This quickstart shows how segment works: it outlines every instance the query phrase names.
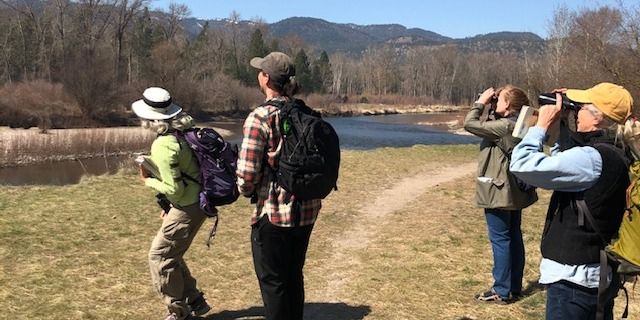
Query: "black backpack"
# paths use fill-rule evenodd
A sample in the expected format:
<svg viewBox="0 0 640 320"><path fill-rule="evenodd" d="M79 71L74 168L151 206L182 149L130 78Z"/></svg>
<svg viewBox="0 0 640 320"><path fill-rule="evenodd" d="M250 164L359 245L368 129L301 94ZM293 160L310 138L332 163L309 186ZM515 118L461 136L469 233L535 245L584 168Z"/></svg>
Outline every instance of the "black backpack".
<svg viewBox="0 0 640 320"><path fill-rule="evenodd" d="M288 101L273 100L265 103L280 108L280 130L282 137L282 147L277 165L274 171L273 178L280 186L300 200L323 199L333 190L337 190L337 182L340 160L340 150L338 137L332 126L321 118L320 113L311 109L302 100L292 99Z"/></svg>

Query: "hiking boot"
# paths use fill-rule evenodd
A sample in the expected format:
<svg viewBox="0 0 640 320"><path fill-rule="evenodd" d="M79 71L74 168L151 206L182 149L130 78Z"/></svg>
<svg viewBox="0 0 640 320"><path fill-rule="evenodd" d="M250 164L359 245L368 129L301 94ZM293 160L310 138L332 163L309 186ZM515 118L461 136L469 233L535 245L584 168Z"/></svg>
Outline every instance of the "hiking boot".
<svg viewBox="0 0 640 320"><path fill-rule="evenodd" d="M211 308L204 298L203 294L201 293L199 297L188 303L189 306L191 311L191 315L196 316L201 316L205 314L211 310Z"/></svg>
<svg viewBox="0 0 640 320"><path fill-rule="evenodd" d="M497 294L493 288L489 290L480 294L476 294L475 298L477 301L486 302L492 302L500 304L507 304L513 302L513 298L504 298Z"/></svg>

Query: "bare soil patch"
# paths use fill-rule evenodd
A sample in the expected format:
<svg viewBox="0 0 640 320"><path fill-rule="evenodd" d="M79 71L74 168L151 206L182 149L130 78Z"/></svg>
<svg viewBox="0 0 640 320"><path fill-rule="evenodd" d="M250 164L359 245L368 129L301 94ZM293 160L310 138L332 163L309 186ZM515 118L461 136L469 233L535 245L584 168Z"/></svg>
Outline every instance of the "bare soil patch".
<svg viewBox="0 0 640 320"><path fill-rule="evenodd" d="M342 289L345 282L349 279L340 275L341 270L355 269L357 265L363 263L354 254L367 247L374 236L383 230L384 224L380 222L387 220L390 214L401 209L431 188L445 182L457 179L472 174L478 165L474 162L455 166L440 168L430 168L414 176L404 178L396 184L385 190L374 200L365 205L358 213L362 216L359 223L354 225L341 236L336 237L333 245L334 253L331 259L334 263L329 266L332 280L326 285L326 290L322 296L329 301L339 301L343 294Z"/></svg>

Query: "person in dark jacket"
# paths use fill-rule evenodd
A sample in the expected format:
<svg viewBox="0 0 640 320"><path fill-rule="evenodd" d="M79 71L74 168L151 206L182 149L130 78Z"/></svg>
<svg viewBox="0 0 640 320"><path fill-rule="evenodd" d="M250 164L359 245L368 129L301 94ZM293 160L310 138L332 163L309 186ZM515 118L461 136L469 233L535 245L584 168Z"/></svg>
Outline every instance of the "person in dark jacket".
<svg viewBox="0 0 640 320"><path fill-rule="evenodd" d="M529 103L528 99L524 91L511 85L496 90L489 88L482 93L465 118L464 127L467 131L483 139L480 145L479 162L476 183L476 204L484 209L493 255L493 274L494 282L490 289L477 295L476 299L481 301L507 303L521 295L525 259L525 252L521 228L521 218L522 210L537 201L537 195L534 188L522 188L509 171L510 154L517 141L511 136L521 107ZM489 108L488 118L483 121L481 117L485 108Z"/></svg>
<svg viewBox="0 0 640 320"><path fill-rule="evenodd" d="M558 89L556 95L557 104L541 106L536 126L529 129L522 141L514 148L510 169L516 176L530 184L553 191L548 210L541 242L542 260L540 266L540 283L547 286L546 320L579 320L596 318L600 274L605 273L610 278L612 270L600 270L599 253L617 232L622 219L626 203L626 189L629 185L628 160L622 150L614 145L604 134L606 128L624 123L631 113L633 100L629 92L622 87L611 83L601 83L587 90ZM571 139L562 139L560 144L555 144L548 156L542 149L549 129L561 118L562 93L579 105L576 122L576 132L566 131ZM604 319L613 319L613 296L604 307Z"/></svg>

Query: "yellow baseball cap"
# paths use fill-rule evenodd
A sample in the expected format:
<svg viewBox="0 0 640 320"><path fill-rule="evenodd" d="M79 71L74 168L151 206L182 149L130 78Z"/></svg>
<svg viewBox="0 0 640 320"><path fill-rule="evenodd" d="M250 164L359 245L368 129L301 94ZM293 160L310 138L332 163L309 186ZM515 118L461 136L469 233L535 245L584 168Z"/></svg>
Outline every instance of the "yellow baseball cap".
<svg viewBox="0 0 640 320"><path fill-rule="evenodd" d="M622 124L631 114L633 103L633 99L630 93L623 87L612 83L604 82L586 90L570 89L566 90L566 96L570 99L576 102L586 104L592 104L608 117L618 123Z"/></svg>

